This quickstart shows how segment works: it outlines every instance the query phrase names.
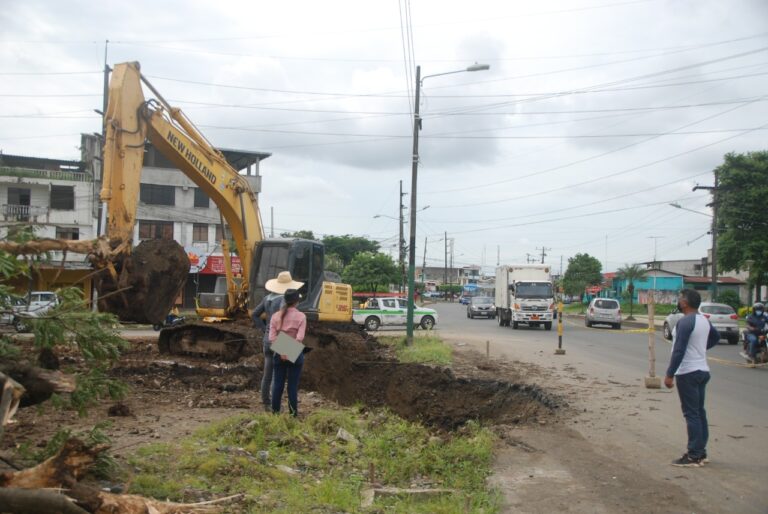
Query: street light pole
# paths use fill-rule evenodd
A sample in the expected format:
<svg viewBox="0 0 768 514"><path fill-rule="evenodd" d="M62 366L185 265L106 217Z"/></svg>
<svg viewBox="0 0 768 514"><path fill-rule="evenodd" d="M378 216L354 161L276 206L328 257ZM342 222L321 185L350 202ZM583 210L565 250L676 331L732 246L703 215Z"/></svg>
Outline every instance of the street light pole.
<svg viewBox="0 0 768 514"><path fill-rule="evenodd" d="M421 126L421 120L419 112L420 105L420 91L422 82L425 78L456 73L488 70L491 66L484 64L476 63L464 69L425 76L422 80L420 66L416 67L415 95L413 133L411 201L409 236L408 294L406 327L407 331L406 344L410 346L413 342L414 325L413 327L414 313L415 265L416 255L415 251L416 243L417 180L418 172L419 150L419 133Z"/></svg>

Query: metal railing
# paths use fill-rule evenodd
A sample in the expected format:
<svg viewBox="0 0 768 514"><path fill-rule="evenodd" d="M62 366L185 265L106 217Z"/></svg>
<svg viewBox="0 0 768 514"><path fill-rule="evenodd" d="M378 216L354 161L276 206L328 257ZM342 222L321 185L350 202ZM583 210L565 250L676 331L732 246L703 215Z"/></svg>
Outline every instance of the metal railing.
<svg viewBox="0 0 768 514"><path fill-rule="evenodd" d="M56 180L74 181L81 182L92 182L93 178L90 173L82 172L75 172L52 170L46 170L27 168L20 168L4 166L0 166L0 175L20 177L37 178Z"/></svg>
<svg viewBox="0 0 768 514"><path fill-rule="evenodd" d="M2 213L5 221L18 221L25 222L30 221L31 217L34 221L39 217L48 215L48 208L36 206L11 204L2 204Z"/></svg>

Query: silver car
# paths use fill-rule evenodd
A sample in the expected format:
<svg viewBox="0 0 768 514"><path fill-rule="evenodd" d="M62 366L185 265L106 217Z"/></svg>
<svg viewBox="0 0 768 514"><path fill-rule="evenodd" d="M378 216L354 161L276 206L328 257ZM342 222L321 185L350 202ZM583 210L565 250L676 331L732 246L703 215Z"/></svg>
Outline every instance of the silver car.
<svg viewBox="0 0 768 514"><path fill-rule="evenodd" d="M590 327L594 324L606 324L616 329L621 329L621 311L619 302L617 300L608 298L593 298L590 303L585 316L585 326Z"/></svg>
<svg viewBox="0 0 768 514"><path fill-rule="evenodd" d="M728 343L733 345L737 344L739 338L738 315L731 306L725 304L708 302L702 302L699 308L699 312L709 319L713 326L717 329L720 334L722 339L726 339ZM676 309L666 317L663 327L663 337L668 340L673 340L673 331L678 321L683 317L683 313Z"/></svg>

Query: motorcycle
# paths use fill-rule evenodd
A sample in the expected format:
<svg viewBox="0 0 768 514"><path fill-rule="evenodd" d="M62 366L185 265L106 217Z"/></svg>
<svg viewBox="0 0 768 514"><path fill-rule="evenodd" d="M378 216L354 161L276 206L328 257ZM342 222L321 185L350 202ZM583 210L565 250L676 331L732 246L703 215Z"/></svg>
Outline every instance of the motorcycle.
<svg viewBox="0 0 768 514"><path fill-rule="evenodd" d="M162 324L153 324L153 329L156 331L160 331L161 329L175 326L183 324L186 319L182 316L177 316L173 314L169 314L165 319Z"/></svg>
<svg viewBox="0 0 768 514"><path fill-rule="evenodd" d="M758 343L757 350L754 360L749 355L749 343L747 338L748 330L742 331L742 341L743 351L739 353L747 362L749 364L755 366L768 364L768 346L766 342L766 334L768 330L764 328L758 336Z"/></svg>

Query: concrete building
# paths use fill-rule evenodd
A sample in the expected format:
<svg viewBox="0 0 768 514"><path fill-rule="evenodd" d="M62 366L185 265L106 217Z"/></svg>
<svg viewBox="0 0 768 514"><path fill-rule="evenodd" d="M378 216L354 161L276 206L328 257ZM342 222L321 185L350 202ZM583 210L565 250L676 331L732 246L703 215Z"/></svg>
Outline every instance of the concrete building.
<svg viewBox="0 0 768 514"><path fill-rule="evenodd" d="M16 229L25 226L33 226L36 237L78 240L95 238L96 228L92 202L95 184L93 177L82 162L0 154L0 237L5 238ZM86 277L91 268L83 255L68 254L62 264L63 253L51 251L49 260L41 262L33 269L32 284L19 284L19 288L45 290L78 282L89 292L91 283Z"/></svg>

